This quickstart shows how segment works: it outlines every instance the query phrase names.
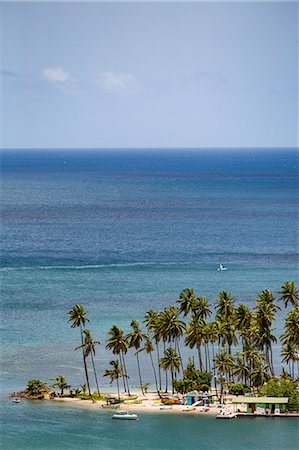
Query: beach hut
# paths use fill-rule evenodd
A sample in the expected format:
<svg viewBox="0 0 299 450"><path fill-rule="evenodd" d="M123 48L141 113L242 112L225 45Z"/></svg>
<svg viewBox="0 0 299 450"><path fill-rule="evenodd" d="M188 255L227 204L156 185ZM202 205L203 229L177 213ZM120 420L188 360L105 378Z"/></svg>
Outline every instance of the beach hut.
<svg viewBox="0 0 299 450"><path fill-rule="evenodd" d="M288 397L253 397L237 396L232 399L232 403L236 406L236 410L239 409L237 405L246 405L247 413L252 414L262 414L267 415L280 413L285 411L285 406L288 402Z"/></svg>
<svg viewBox="0 0 299 450"><path fill-rule="evenodd" d="M199 400L199 392L196 390L194 390L186 394L186 405L191 405Z"/></svg>

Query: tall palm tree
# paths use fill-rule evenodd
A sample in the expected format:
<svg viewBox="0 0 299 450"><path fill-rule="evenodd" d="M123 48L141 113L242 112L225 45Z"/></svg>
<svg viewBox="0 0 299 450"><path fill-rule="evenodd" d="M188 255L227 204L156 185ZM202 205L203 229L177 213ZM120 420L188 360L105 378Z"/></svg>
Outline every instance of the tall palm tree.
<svg viewBox="0 0 299 450"><path fill-rule="evenodd" d="M100 341L94 340L91 335L91 331L89 329L85 329L83 332L84 336L84 340L83 345L77 348L83 348L86 359L90 354L92 363L95 380L97 388L98 395L100 396L100 394L97 375L96 372L94 359L95 353L95 346L100 343Z"/></svg>
<svg viewBox="0 0 299 450"><path fill-rule="evenodd" d="M153 371L154 375L155 382L156 388L158 395L160 395L159 392L158 382L157 379L156 372L153 360L152 353L154 351L154 347L149 335L145 335L145 341L143 349L147 354L149 354Z"/></svg>
<svg viewBox="0 0 299 450"><path fill-rule="evenodd" d="M123 356L127 353L128 347L128 337L124 333L120 326L113 325L109 331L108 329L108 335L111 337L107 341L106 348L110 349L115 354L119 356L120 361L120 365L123 365L124 369L125 377L123 377L124 383L124 388L126 392L130 395L129 384L127 380L128 378L125 361L125 356Z"/></svg>
<svg viewBox="0 0 299 450"><path fill-rule="evenodd" d="M73 306L73 307L67 314L69 315L69 319L68 322L73 322L70 328L74 328L79 327L80 331L82 351L83 361L85 374L86 382L88 388L89 396L92 398L91 394L89 378L88 370L86 362L86 358L84 352L83 343L84 345L83 338L83 332L85 325L85 323L89 321L89 320L86 316L87 312L82 304L77 304Z"/></svg>
<svg viewBox="0 0 299 450"><path fill-rule="evenodd" d="M119 362L119 360L113 360L109 363L112 367L112 369L106 369L104 376L110 376L110 384L111 384L116 380L117 383L118 399L120 399L119 380L120 377L126 377L126 375L124 371L123 372L123 367Z"/></svg>
<svg viewBox="0 0 299 450"><path fill-rule="evenodd" d="M139 326L139 322L136 320L132 320L130 325L133 329L133 331L129 333L127 337L128 337L129 340L128 345L129 348L135 348L136 352L135 353L137 361L139 377L141 391L144 396L144 394L143 385L141 375L140 363L139 358L139 353L143 339L144 339L145 335L142 331Z"/></svg>
<svg viewBox="0 0 299 450"><path fill-rule="evenodd" d="M158 327L161 335L164 342L168 342L171 346L173 342L174 345L179 354L180 358L181 358L180 350L179 345L179 339L183 334L186 326L184 322L179 319L179 312L177 307L173 306L166 306L163 311L159 316ZM183 370L183 364L182 367Z"/></svg>
<svg viewBox="0 0 299 450"><path fill-rule="evenodd" d="M174 395L174 376L177 371L179 371L180 367L180 363L181 359L174 348L167 348L164 353L164 357L161 358L161 365L162 367L165 371L170 370L171 374L172 386L172 392Z"/></svg>
<svg viewBox="0 0 299 450"><path fill-rule="evenodd" d="M205 324L203 320L204 319L200 319L196 316L192 316L189 321L189 325L187 326L186 331L185 344L189 346L192 350L196 345L197 351L200 371L203 371L203 364L201 354L201 345L203 341L204 335L204 328Z"/></svg>
<svg viewBox="0 0 299 450"><path fill-rule="evenodd" d="M159 329L159 313L151 308L147 312L146 310L145 316L143 322L146 324L148 331L150 337L152 332L153 338L155 342L157 353L158 373L159 381L159 388L161 391L162 387L161 370L160 359L159 342L161 338L161 335Z"/></svg>
<svg viewBox="0 0 299 450"><path fill-rule="evenodd" d="M279 294L281 294L280 300L284 300L285 308L287 308L289 302L290 302L292 306L296 307L299 303L299 289L296 287L295 282L290 280L290 281L285 282L281 287Z"/></svg>
<svg viewBox="0 0 299 450"><path fill-rule="evenodd" d="M222 402L223 396L223 391L225 376L226 374L230 374L234 366L234 361L233 357L229 353L224 351L222 349L220 353L215 355L214 361L215 369L217 369L219 375L220 385L220 402Z"/></svg>
<svg viewBox="0 0 299 450"><path fill-rule="evenodd" d="M258 294L258 299L256 300L255 315L255 319L258 329L258 333L256 341L258 346L264 353L265 364L269 366L270 371L273 376L274 374L273 360L272 353L272 342L276 342L276 339L271 330L272 323L275 317L275 313L280 309L278 305L275 304L275 299L271 291L267 290L263 290L262 292Z"/></svg>

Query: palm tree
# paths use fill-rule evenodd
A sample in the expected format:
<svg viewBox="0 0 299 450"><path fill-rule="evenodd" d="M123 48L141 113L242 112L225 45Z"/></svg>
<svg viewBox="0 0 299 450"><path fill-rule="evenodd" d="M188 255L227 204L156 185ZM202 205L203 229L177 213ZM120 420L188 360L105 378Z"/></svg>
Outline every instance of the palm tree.
<svg viewBox="0 0 299 450"><path fill-rule="evenodd" d="M206 319L211 315L211 311L209 303L207 298L203 296L200 296L196 298L192 309L194 314L195 315L201 319Z"/></svg>
<svg viewBox="0 0 299 450"><path fill-rule="evenodd" d="M179 354L180 358L181 358L180 350L179 345L179 338L183 335L185 328L185 323L179 319L179 312L177 307L173 306L166 306L161 314L159 315L158 328L164 342L164 343L168 342L171 346L174 342L175 347ZM182 367L183 370L183 364Z"/></svg>
<svg viewBox="0 0 299 450"><path fill-rule="evenodd" d="M100 394L97 375L96 372L94 360L95 352L95 345L100 344L100 341L93 340L90 330L86 329L83 331L84 337L84 344L77 348L83 348L84 354L86 359L90 354L91 358L95 380L97 388L98 396L100 396Z"/></svg>
<svg viewBox="0 0 299 450"><path fill-rule="evenodd" d="M289 365L290 364L292 364L291 369L292 378L294 379L295 377L294 372L295 374L294 365L295 362L298 358L298 354L295 345L290 343L288 343L282 348L281 355L285 357L281 360Z"/></svg>
<svg viewBox="0 0 299 450"><path fill-rule="evenodd" d="M276 339L271 330L272 323L275 317L275 314L280 307L274 303L275 299L271 291L267 290L263 290L258 296L256 303L255 312L255 319L258 329L258 333L256 339L257 344L260 349L264 352L264 357L266 365L268 365L271 373L274 375L274 370L272 358L272 342L276 342Z"/></svg>
<svg viewBox="0 0 299 450"><path fill-rule="evenodd" d="M190 288L186 288L179 294L179 298L176 302L180 304L180 307L179 312L184 314L185 317L194 307L195 303L195 294L194 289Z"/></svg>
<svg viewBox="0 0 299 450"><path fill-rule="evenodd" d="M125 376L123 377L124 385L124 390L130 395L129 383L127 382L128 376L126 368L125 359L124 355L127 353L128 347L128 337L124 333L120 326L113 325L108 332L110 336L107 342L106 348L110 349L115 354L119 356L120 361L120 365L123 365L124 369Z"/></svg>
<svg viewBox="0 0 299 450"><path fill-rule="evenodd" d="M204 336L204 328L205 324L202 319L200 319L196 316L192 316L186 329L187 334L185 338L185 344L189 346L192 350L196 345L197 351L200 371L203 371L203 366L201 354L201 346Z"/></svg>
<svg viewBox="0 0 299 450"><path fill-rule="evenodd" d="M226 321L232 317L234 313L234 301L231 294L225 291L221 291L216 299L216 319L218 319L222 321Z"/></svg>
<svg viewBox="0 0 299 450"><path fill-rule="evenodd" d="M164 357L161 358L161 365L162 367L165 371L170 370L171 372L172 388L172 392L174 395L174 387L173 383L174 379L174 375L176 371L179 371L180 367L180 363L181 359L174 348L167 348L164 353Z"/></svg>
<svg viewBox="0 0 299 450"><path fill-rule="evenodd" d="M149 335L145 335L145 341L143 349L147 354L149 354L153 371L154 375L155 382L156 388L158 395L160 395L159 392L158 384L157 379L155 367L153 362L152 353L154 350L153 344L151 340Z"/></svg>
<svg viewBox="0 0 299 450"><path fill-rule="evenodd" d="M145 335L141 330L139 326L139 324L137 320L132 320L131 324L130 325L133 329L133 331L129 333L127 337L129 338L128 347L131 348L135 348L136 352L135 353L137 360L138 369L140 385L141 391L144 396L143 385L141 375L140 365L139 358L139 353L141 346L141 344L145 336Z"/></svg>
<svg viewBox="0 0 299 450"><path fill-rule="evenodd" d="M149 336L153 333L153 338L155 342L157 351L158 372L159 382L159 390L163 389L162 388L161 371L160 361L159 342L161 338L161 336L159 330L159 313L151 308L145 313L145 317L143 321L146 325L148 330Z"/></svg>
<svg viewBox="0 0 299 450"><path fill-rule="evenodd" d="M112 369L106 369L104 376L110 376L110 384L111 384L116 380L117 383L118 399L120 399L119 382L119 378L121 377L125 377L127 376L123 370L123 366L121 364L120 365L118 360L113 360L109 363L112 367Z"/></svg>
<svg viewBox="0 0 299 450"><path fill-rule="evenodd" d="M252 371L249 375L253 386L257 388L257 391L266 382L271 378L269 371L268 372L269 367L266 363L266 365L258 364Z"/></svg>
<svg viewBox="0 0 299 450"><path fill-rule="evenodd" d="M86 382L88 389L89 394L92 399L89 378L88 370L86 362L86 358L84 354L83 341L83 332L85 325L85 323L89 321L89 320L86 316L87 312L82 304L75 304L72 309L68 312L69 318L68 322L73 321L71 328L74 328L79 327L80 331L83 361L85 373Z"/></svg>
<svg viewBox="0 0 299 450"><path fill-rule="evenodd" d="M215 367L217 370L219 374L220 386L220 402L222 402L223 395L223 391L225 376L225 374L230 374L232 369L234 366L234 360L231 354L228 353L223 350L218 354L216 354L214 359Z"/></svg>
<svg viewBox="0 0 299 450"><path fill-rule="evenodd" d="M64 390L67 389L69 389L71 386L67 384L67 382L65 376L59 375L56 378L52 378L50 379L56 382L52 384L51 387L58 387L61 391L60 395L61 397L64 393Z"/></svg>
<svg viewBox="0 0 299 450"><path fill-rule="evenodd" d="M289 301L295 308L299 303L299 290L296 286L294 282L295 281L289 281L285 282L281 287L281 291L278 293L281 294L280 300L284 300L285 308L287 308Z"/></svg>

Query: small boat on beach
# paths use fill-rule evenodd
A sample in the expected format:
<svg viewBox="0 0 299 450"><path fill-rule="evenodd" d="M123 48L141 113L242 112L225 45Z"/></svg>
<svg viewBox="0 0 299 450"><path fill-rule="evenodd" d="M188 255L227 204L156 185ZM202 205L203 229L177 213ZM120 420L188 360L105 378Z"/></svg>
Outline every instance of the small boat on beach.
<svg viewBox="0 0 299 450"><path fill-rule="evenodd" d="M228 269L225 267L220 263L219 262L219 266L217 270L220 271L225 271Z"/></svg>
<svg viewBox="0 0 299 450"><path fill-rule="evenodd" d="M118 412L112 416L112 419L127 420L137 420L138 418L137 414L131 413L130 413L127 411L120 411Z"/></svg>

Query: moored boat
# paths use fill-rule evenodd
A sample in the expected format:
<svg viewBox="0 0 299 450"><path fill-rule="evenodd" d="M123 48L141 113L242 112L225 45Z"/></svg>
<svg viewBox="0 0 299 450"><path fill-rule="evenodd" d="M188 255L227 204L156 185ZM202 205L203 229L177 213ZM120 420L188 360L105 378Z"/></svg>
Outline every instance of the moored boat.
<svg viewBox="0 0 299 450"><path fill-rule="evenodd" d="M222 411L221 413L216 416L216 419L232 419L237 417L238 416L234 413L226 411Z"/></svg>
<svg viewBox="0 0 299 450"><path fill-rule="evenodd" d="M137 414L131 413L130 413L127 411L119 411L111 417L113 418L111 419L128 420L134 420L138 419L138 418Z"/></svg>

